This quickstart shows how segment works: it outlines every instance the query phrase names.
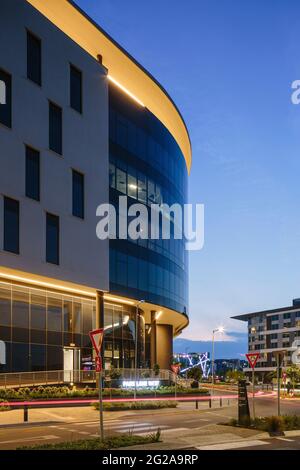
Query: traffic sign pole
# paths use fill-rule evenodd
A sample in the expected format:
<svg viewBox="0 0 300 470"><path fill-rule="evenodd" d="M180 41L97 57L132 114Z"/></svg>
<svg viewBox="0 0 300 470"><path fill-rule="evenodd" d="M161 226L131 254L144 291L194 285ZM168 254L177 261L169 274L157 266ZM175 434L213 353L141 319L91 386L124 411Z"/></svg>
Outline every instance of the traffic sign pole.
<svg viewBox="0 0 300 470"><path fill-rule="evenodd" d="M98 377L99 385L98 383L99 393L99 412L100 434L100 441L103 442L104 440L104 431L103 408L103 386L102 367L101 352L101 348L103 337L104 331L103 329L99 329L93 331L89 334L96 354L95 361L96 373L98 373Z"/></svg>
<svg viewBox="0 0 300 470"><path fill-rule="evenodd" d="M255 372L253 367L252 372L252 396L253 394L252 401L252 407L253 415L253 419L255 419Z"/></svg>
<svg viewBox="0 0 300 470"><path fill-rule="evenodd" d="M102 372L100 369L99 374L99 412L100 432L100 441L103 442L104 440L104 430L103 411L103 391L102 376Z"/></svg>
<svg viewBox="0 0 300 470"><path fill-rule="evenodd" d="M258 358L259 360L260 354L258 353L247 353L246 356L250 366L252 369L252 409L253 419L255 419L255 368Z"/></svg>

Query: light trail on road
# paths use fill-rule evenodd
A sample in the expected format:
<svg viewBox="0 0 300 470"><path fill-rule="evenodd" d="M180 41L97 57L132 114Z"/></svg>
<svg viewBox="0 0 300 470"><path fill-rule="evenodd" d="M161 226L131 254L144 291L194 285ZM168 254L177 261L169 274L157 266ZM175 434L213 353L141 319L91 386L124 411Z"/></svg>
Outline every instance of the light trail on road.
<svg viewBox="0 0 300 470"><path fill-rule="evenodd" d="M175 401L179 402L200 401L211 401L235 399L239 398L236 392L235 394L204 396L193 396L151 397L152 398L143 397L135 399L133 398L104 398L102 402L107 403L145 402L150 401ZM71 399L69 400L46 400L24 401L13 401L11 402L7 401L0 403L0 406L13 407L22 407L26 406L33 407L44 406L75 405L80 405L78 404L86 405L100 402L99 399ZM265 394L258 392L255 395L256 398L263 398L274 397L277 393L272 392Z"/></svg>

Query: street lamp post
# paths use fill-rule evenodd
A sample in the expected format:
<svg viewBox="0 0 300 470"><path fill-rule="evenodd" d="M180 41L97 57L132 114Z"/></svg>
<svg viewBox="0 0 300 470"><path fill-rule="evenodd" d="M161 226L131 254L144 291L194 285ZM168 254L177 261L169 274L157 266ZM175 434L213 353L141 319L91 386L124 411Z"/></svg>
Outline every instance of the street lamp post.
<svg viewBox="0 0 300 470"><path fill-rule="evenodd" d="M281 414L280 398L281 384L281 369L282 363L286 350L277 350L279 351L275 351L274 354L276 358L277 370L277 413L279 417Z"/></svg>
<svg viewBox="0 0 300 470"><path fill-rule="evenodd" d="M134 398L136 401L137 391L137 363L138 349L137 345L138 339L138 321L139 307L141 304L145 302L145 300L140 300L136 305L135 325L135 359L134 363L135 373L134 394Z"/></svg>
<svg viewBox="0 0 300 470"><path fill-rule="evenodd" d="M212 372L211 370L212 376L212 391L213 393L214 379L214 363L215 359L214 355L215 341L215 333L220 332L218 333L222 333L224 332L224 328L223 327L219 327L219 328L213 330L212 335Z"/></svg>

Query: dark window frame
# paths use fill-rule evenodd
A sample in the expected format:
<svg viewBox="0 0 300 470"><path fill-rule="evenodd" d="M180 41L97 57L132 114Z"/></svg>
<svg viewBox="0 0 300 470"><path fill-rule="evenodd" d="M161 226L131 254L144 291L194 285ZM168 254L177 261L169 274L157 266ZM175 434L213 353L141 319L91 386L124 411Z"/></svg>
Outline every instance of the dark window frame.
<svg viewBox="0 0 300 470"><path fill-rule="evenodd" d="M41 178L41 172L40 151L36 149L29 145L25 144L25 194L27 198L40 202ZM33 196L35 195L30 194L28 180L28 160L29 156L28 151L35 153L37 157L38 155L38 182L37 197Z"/></svg>
<svg viewBox="0 0 300 470"><path fill-rule="evenodd" d="M72 214L73 216L83 220L85 217L85 173L81 172L76 169L72 168ZM79 211L75 211L75 202L74 185L74 176L78 176L82 178L82 206Z"/></svg>
<svg viewBox="0 0 300 470"><path fill-rule="evenodd" d="M63 154L63 108L51 100L48 100L49 108L48 112L49 114L49 126L48 124L49 130L49 149L58 155L62 156ZM51 110L60 110L61 118L61 125L59 130L60 134L59 138L60 140L58 145L57 146L54 142L55 138L52 134L54 130L54 129L51 128Z"/></svg>
<svg viewBox="0 0 300 470"><path fill-rule="evenodd" d="M57 267L60 263L60 217L57 215L46 211L46 262L53 265L57 265ZM56 253L54 257L51 256L51 250L49 237L48 230L49 227L48 224L51 219L56 221L58 222L57 227L57 234L56 249L55 247Z"/></svg>
<svg viewBox="0 0 300 470"><path fill-rule="evenodd" d="M4 251L10 253L18 255L20 254L20 204L19 200L6 196L4 196L3 199L3 247ZM9 240L7 240L7 236L9 239L11 238L7 232L8 230L6 216L7 218L6 207L6 203L8 203L9 202L16 203L17 211L17 248L13 249L9 247Z"/></svg>
<svg viewBox="0 0 300 470"><path fill-rule="evenodd" d="M80 114L83 114L83 72L76 66L72 63L70 63L69 66L69 76L70 96L70 107L74 110ZM80 85L79 102L79 106L77 106L75 102L76 100L73 99L73 92L76 92L75 91L72 85L72 72L79 75L80 77Z"/></svg>
<svg viewBox="0 0 300 470"><path fill-rule="evenodd" d="M27 54L27 79L34 83L40 87L42 86L42 39L37 35L30 30L26 28L26 32ZM39 62L38 77L39 78L35 79L34 74L34 72L30 70L29 65L30 61L29 56L30 58L29 49L29 38L31 38L39 44Z"/></svg>

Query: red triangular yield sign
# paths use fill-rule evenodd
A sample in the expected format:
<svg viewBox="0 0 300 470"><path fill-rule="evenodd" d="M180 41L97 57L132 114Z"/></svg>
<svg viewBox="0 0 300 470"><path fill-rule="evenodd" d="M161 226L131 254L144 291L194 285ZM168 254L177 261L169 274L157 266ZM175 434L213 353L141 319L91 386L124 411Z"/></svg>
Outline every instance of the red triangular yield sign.
<svg viewBox="0 0 300 470"><path fill-rule="evenodd" d="M89 335L91 339L93 346L98 357L99 356L100 356L101 347L103 338L104 329L98 329L90 332Z"/></svg>
<svg viewBox="0 0 300 470"><path fill-rule="evenodd" d="M260 353L249 353L247 354L246 355L247 359L251 368L254 369L258 359L259 359L260 355Z"/></svg>

